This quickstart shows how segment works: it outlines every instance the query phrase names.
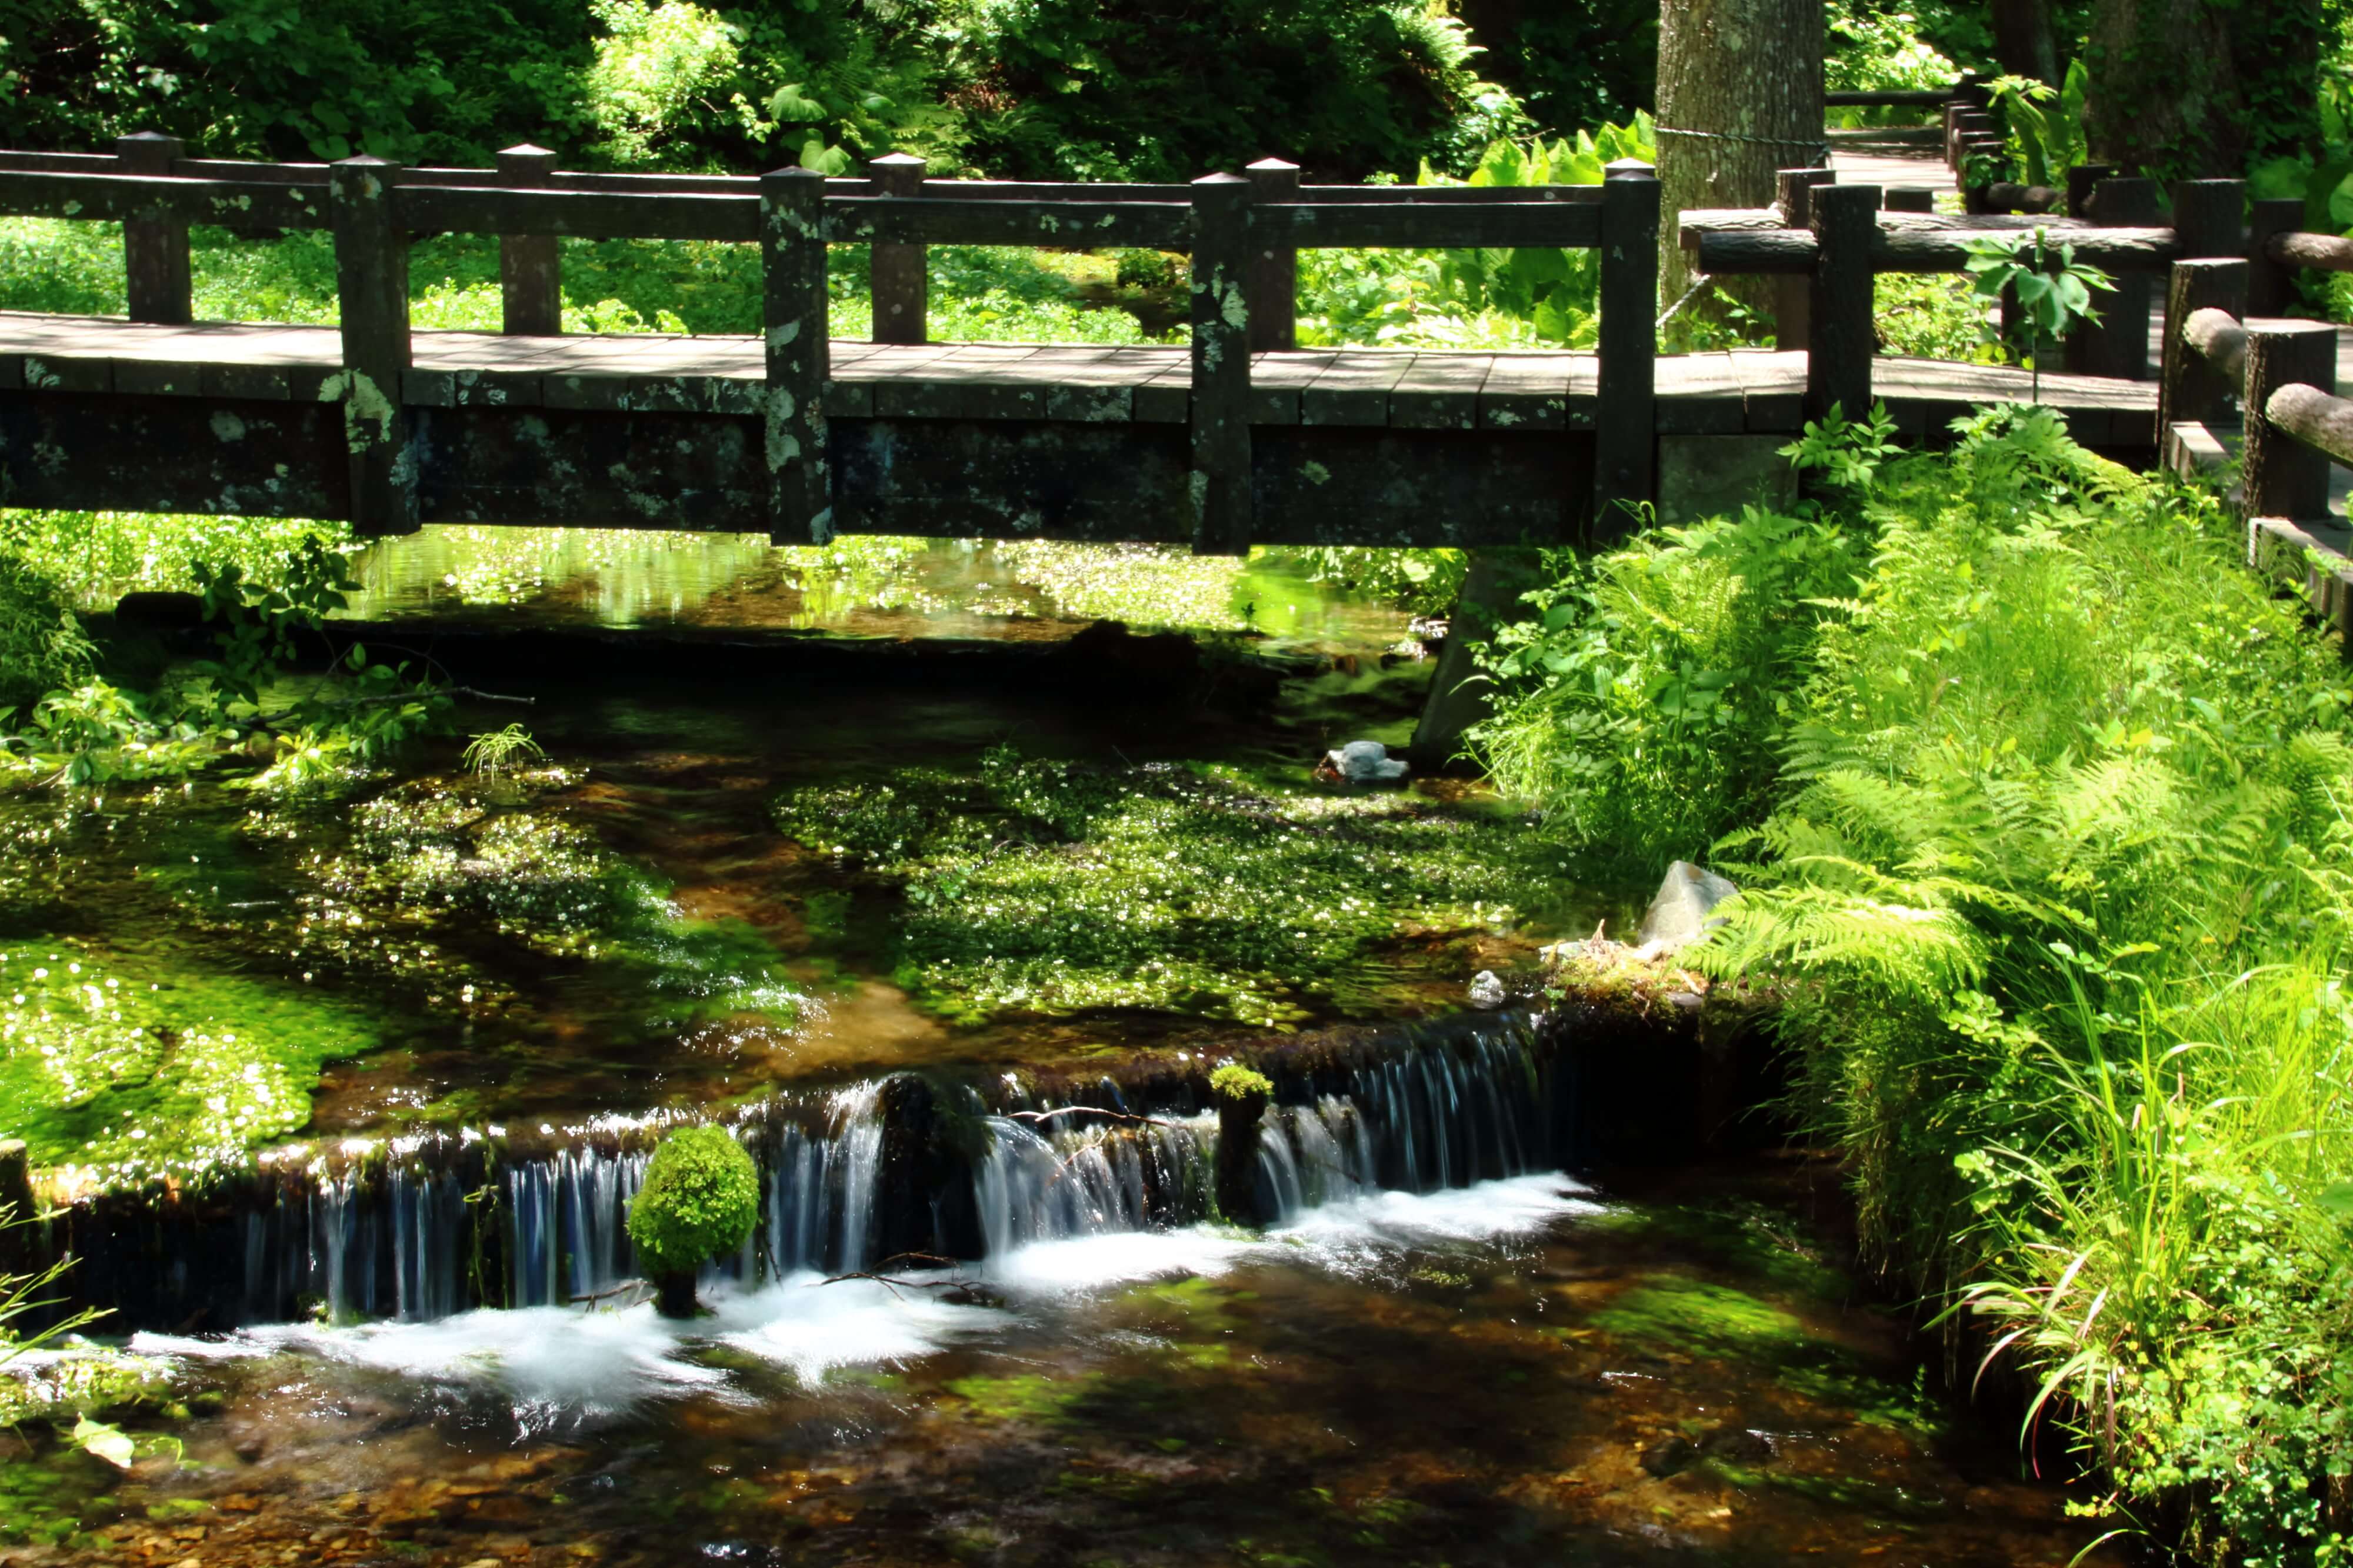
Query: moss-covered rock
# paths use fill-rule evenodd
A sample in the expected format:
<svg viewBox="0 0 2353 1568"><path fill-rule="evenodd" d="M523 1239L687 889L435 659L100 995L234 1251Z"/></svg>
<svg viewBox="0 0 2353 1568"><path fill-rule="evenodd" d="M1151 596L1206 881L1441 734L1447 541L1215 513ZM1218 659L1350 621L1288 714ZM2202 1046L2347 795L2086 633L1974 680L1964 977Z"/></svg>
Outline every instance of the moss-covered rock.
<svg viewBox="0 0 2353 1568"><path fill-rule="evenodd" d="M1262 1211L1257 1179L1259 1146L1262 1120L1272 1100L1272 1083L1265 1075L1240 1064L1229 1062L1221 1065L1211 1074L1210 1086L1219 1118L1219 1139L1214 1170L1215 1194L1219 1213L1229 1222L1241 1225L1263 1225L1279 1216Z"/></svg>
<svg viewBox="0 0 2353 1568"><path fill-rule="evenodd" d="M693 1275L704 1262L741 1246L757 1220L759 1203L758 1172L749 1155L727 1130L711 1124L673 1129L656 1151L643 1184L630 1204L627 1226L643 1274L657 1286L664 1316L690 1316L694 1309Z"/></svg>

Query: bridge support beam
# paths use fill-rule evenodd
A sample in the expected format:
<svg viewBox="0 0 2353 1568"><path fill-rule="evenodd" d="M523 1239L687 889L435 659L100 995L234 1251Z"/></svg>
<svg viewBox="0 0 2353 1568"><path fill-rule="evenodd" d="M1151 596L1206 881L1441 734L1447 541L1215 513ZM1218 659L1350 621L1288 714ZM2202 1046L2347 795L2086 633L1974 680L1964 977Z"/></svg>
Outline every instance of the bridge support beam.
<svg viewBox="0 0 2353 1568"><path fill-rule="evenodd" d="M348 517L355 531L364 536L407 534L418 529L417 458L403 400L403 374L411 365L406 235L396 218L394 193L398 165L364 155L330 164L330 205L337 271L343 364L340 385L349 465Z"/></svg>
<svg viewBox="0 0 2353 1568"><path fill-rule="evenodd" d="M829 366L826 248L823 233L824 175L797 166L761 176L761 236L764 284L765 406L764 457L769 480L771 540L777 544L827 544L833 537L832 496L822 392Z"/></svg>
<svg viewBox="0 0 2353 1568"><path fill-rule="evenodd" d="M1655 384L1661 186L1652 165L1632 159L1609 163L1604 181L1599 258L1600 313L1598 345L1595 492L1588 543L1600 544L1630 531L1635 518L1630 509L1655 500Z"/></svg>
<svg viewBox="0 0 2353 1568"><path fill-rule="evenodd" d="M1252 518L1250 386L1250 321L1246 279L1250 264L1249 212L1253 190L1249 180L1222 173L1192 182L1190 484L1197 553L1240 555L1249 550Z"/></svg>

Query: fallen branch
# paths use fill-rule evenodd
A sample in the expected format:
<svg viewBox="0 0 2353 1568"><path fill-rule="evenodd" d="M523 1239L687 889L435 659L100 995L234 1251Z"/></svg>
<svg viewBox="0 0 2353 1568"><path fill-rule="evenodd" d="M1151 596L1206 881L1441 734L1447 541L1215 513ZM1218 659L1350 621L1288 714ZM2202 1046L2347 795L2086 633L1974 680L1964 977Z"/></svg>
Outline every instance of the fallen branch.
<svg viewBox="0 0 2353 1568"><path fill-rule="evenodd" d="M1173 1124L1164 1120L1100 1108L1085 1106L1069 1106L1043 1111L1011 1111L1006 1113L1009 1119L1036 1122L1042 1122L1057 1117L1078 1114L1099 1116L1115 1121L1167 1128Z"/></svg>
<svg viewBox="0 0 2353 1568"><path fill-rule="evenodd" d="M567 1304L591 1305L600 1300L629 1291L640 1290L651 1293L657 1289L651 1283L641 1279L632 1279L622 1282L606 1290L584 1296L567 1298Z"/></svg>

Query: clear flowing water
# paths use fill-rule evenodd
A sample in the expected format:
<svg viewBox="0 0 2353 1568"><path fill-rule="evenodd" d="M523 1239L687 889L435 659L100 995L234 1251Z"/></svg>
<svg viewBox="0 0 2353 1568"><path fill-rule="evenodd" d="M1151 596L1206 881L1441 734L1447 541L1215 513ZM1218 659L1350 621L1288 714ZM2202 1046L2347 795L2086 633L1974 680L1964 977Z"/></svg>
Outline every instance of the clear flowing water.
<svg viewBox="0 0 2353 1568"><path fill-rule="evenodd" d="M332 807L283 833L233 789L129 793L67 814L34 802L0 805L13 846L0 908L90 961L325 992L364 1020L368 1049L327 1062L294 1145L224 1187L75 1212L80 1288L124 1306L114 1342L153 1363L150 1399L114 1413L138 1446L125 1470L34 1426L0 1437L0 1561L80 1563L2063 1563L2092 1535L2001 1436L1929 1388L1906 1330L1841 1272L1833 1173L1801 1159L1597 1179L1570 1053L1596 1046L1516 1013L1452 1023L1467 974L1627 911L1624 893L1570 889L1504 927L1402 940L1369 955L1307 1022L1440 1019L1284 1058L1254 1163L1263 1235L1213 1224L1208 1178L1219 1133L1198 1079L1248 1032L1205 1019L1124 1012L955 1025L917 1005L892 963L898 896L784 838L767 815L777 790L963 759L1011 738L1031 753L1134 764L1203 757L1294 773L1333 742L1409 724L1412 690L1371 668L1404 617L1240 574L1208 586L1238 618L1329 657L1268 710L1184 720L1097 695L530 668L531 728L570 775L498 811L566 825L598 852L657 877L680 917L730 931L728 1005L684 1015L662 998L678 965L615 966L533 933L544 910L438 924L370 902L361 814ZM432 627L519 605L533 623L1061 637L1134 574L1060 564L1023 585L984 547L813 563L744 541L498 538L451 529L375 555L359 616ZM670 1324L640 1300L625 1215L664 1121L705 1113L731 1122L758 1162L763 1213L744 1250L705 1270L706 1318ZM928 1113L956 1129L915 1176L896 1133ZM913 1068L938 1102L909 1112L886 1075ZM55 1377L75 1352L13 1369Z"/></svg>

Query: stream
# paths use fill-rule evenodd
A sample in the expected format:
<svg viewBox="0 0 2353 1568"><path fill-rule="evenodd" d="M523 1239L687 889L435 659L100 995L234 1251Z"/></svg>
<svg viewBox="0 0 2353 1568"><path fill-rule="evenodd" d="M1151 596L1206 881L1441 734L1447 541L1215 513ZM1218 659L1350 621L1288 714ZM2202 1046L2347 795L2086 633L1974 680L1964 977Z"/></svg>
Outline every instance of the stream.
<svg viewBox="0 0 2353 1568"><path fill-rule="evenodd" d="M2027 1466L2003 1421L1946 1395L1908 1325L1852 1273L1834 1167L1802 1152L1689 1158L1675 1146L1689 1043L1666 1022L1548 1004L1536 987L1542 943L1632 923L1645 891L1567 878L1524 813L1447 779L1367 800L1306 777L1329 745L1406 739L1429 671L1404 613L1276 569L1124 552L870 541L812 561L748 539L435 528L364 555L352 619L387 656L432 659L533 705L469 704L462 732L523 720L538 749L494 777L461 765L458 742L327 798L273 798L218 778L0 802L0 1090L47 1195L76 1202L41 1233L78 1299L113 1310L79 1342L5 1369L37 1384L102 1354L134 1382L120 1464L32 1423L0 1435L0 1563L2065 1563L2099 1532ZM732 1126L758 1165L763 1212L744 1248L704 1269L705 1318L671 1323L640 1298L625 1215L664 1126L705 1116ZM1261 1231L1220 1223L1208 1184L1219 1125L1203 1086L1208 1064L1239 1055L1272 1079L1254 1172ZM1110 617L1213 626L1227 652L1180 660L1158 639L1072 643ZM1479 970L1508 977L1513 1005L1482 1013L1464 999Z"/></svg>

